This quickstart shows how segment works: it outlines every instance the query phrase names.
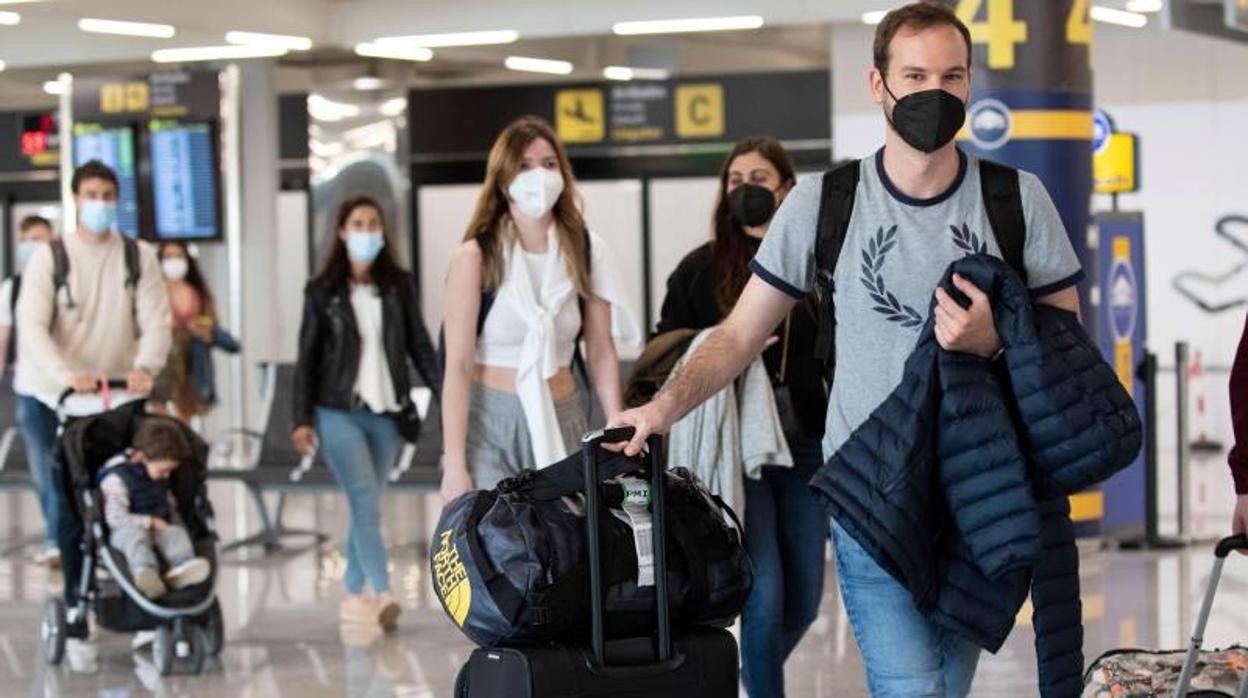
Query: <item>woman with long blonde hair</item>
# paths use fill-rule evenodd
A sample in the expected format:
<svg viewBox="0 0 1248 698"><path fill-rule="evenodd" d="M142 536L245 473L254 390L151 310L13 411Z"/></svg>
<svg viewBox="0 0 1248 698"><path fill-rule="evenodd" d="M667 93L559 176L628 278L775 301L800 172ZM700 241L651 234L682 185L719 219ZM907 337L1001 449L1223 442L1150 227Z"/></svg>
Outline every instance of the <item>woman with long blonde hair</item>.
<svg viewBox="0 0 1248 698"><path fill-rule="evenodd" d="M581 339L585 344L585 368L605 414L614 414L622 405L617 353L612 334L612 305L624 300L605 260L609 257L603 240L585 227L569 159L549 124L538 117L522 117L508 126L497 139L489 156L486 178L464 240L453 256L446 281L445 340L446 363L442 404L444 440L442 496L446 503L473 488L492 488L499 480L557 461L574 450L588 427L585 397L580 394L571 367Z"/></svg>

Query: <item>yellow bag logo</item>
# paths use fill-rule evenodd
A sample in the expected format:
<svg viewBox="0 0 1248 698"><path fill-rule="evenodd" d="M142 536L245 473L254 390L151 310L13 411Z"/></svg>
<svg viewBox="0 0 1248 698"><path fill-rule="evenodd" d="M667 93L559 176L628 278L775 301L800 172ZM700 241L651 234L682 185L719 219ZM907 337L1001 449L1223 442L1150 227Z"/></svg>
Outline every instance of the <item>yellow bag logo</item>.
<svg viewBox="0 0 1248 698"><path fill-rule="evenodd" d="M471 603L471 588L465 567L452 540L452 531L443 531L441 535L441 549L433 556L435 590L447 611L458 626L462 627L468 615Z"/></svg>

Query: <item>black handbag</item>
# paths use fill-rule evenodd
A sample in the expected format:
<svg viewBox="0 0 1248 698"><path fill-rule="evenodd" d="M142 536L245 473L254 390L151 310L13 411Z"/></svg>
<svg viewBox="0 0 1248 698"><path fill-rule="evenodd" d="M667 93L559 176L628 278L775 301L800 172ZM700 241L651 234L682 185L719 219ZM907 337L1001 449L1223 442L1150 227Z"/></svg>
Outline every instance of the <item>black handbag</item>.
<svg viewBox="0 0 1248 698"><path fill-rule="evenodd" d="M443 511L431 544L431 575L437 595L450 619L472 640L482 647L529 645L547 642L582 642L588 639L590 614L582 453L577 453L557 464L501 482L495 490L467 492ZM736 516L686 469L666 471L665 500L668 599L675 628L730 624L743 608L752 586L752 571ZM645 634L654 622L655 585L638 586L638 539L625 516L613 514L599 517L607 636L626 637ZM609 511L621 511L628 494L617 477L638 471L643 461L604 451L601 456L602 483L597 497Z"/></svg>

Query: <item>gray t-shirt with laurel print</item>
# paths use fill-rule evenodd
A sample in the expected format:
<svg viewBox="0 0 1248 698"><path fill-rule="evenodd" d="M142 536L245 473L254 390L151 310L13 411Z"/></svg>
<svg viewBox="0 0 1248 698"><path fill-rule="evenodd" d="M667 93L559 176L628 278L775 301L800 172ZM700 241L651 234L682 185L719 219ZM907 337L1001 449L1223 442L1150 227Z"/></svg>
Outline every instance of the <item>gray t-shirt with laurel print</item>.
<svg viewBox="0 0 1248 698"><path fill-rule="evenodd" d="M935 289L950 263L963 256L978 252L1001 256L982 202L978 159L964 156L958 177L947 192L931 199L915 200L900 193L883 172L882 151L863 161L852 217L834 276L835 288L837 366L827 417L823 447L825 459L831 456L901 382L905 362L913 350L929 311ZM802 178L780 207L751 267L760 278L789 295L800 298L813 287L815 259L814 249L821 192L820 177ZM1020 186L1027 229L1024 260L1032 293L1040 297L1069 287L1082 280L1083 272L1057 211L1042 183L1032 173L1020 172Z"/></svg>

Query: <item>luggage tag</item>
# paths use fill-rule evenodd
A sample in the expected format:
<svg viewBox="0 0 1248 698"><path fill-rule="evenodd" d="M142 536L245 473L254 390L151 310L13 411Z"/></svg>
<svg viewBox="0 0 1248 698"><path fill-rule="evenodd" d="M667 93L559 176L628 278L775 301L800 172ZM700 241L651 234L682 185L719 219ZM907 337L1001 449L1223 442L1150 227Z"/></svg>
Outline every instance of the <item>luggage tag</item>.
<svg viewBox="0 0 1248 698"><path fill-rule="evenodd" d="M630 526L633 533L638 568L637 587L650 587L655 585L655 569L652 533L653 521L649 508L650 500L650 484L645 480L633 477L624 477L617 480L623 492L623 499L620 510L612 510L613 514L622 521Z"/></svg>

